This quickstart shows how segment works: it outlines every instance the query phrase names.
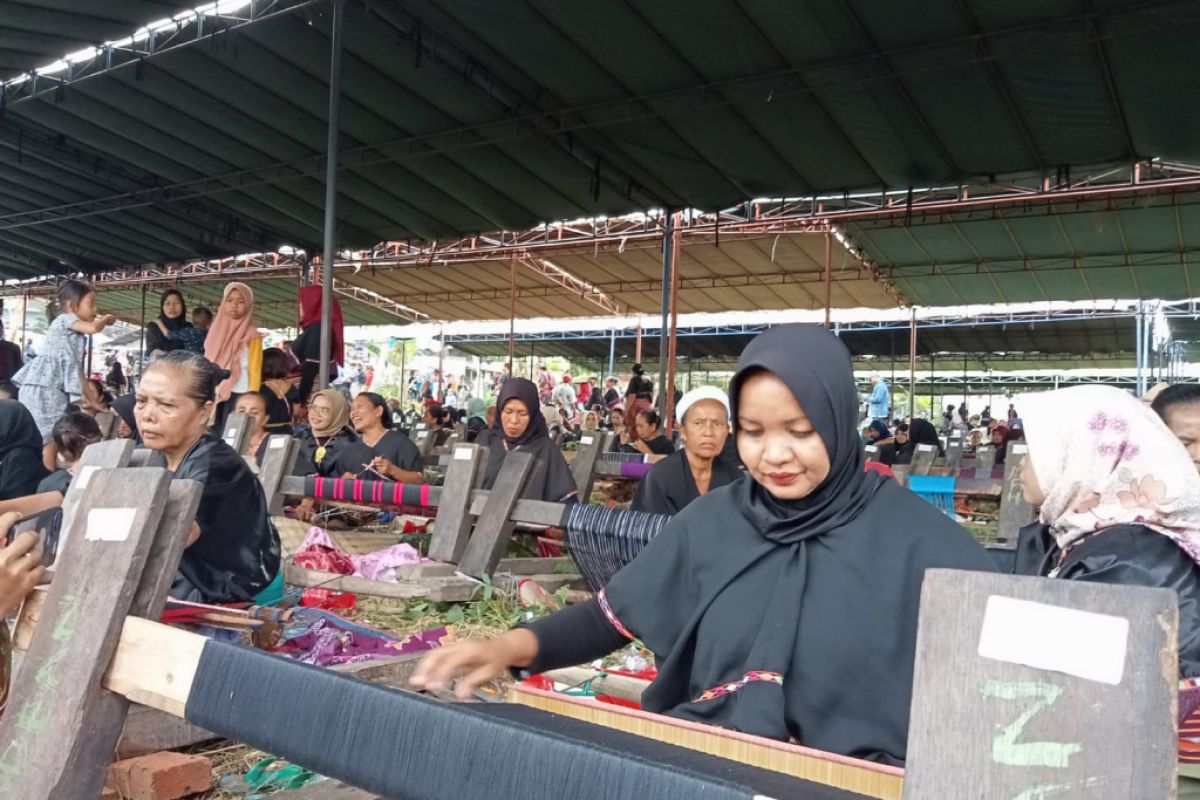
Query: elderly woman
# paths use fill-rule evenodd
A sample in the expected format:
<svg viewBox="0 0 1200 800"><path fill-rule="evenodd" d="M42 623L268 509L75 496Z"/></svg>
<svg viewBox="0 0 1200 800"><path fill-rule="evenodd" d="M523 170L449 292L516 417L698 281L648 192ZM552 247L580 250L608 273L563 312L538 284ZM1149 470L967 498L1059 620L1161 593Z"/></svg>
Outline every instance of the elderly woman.
<svg viewBox="0 0 1200 800"><path fill-rule="evenodd" d="M738 479L742 474L738 466L721 455L729 433L729 408L726 393L714 386L700 386L684 395L676 410L684 449L676 452L654 465L639 483L631 505L632 510L674 515L699 497Z"/></svg>
<svg viewBox="0 0 1200 800"><path fill-rule="evenodd" d="M621 450L625 452L639 452L646 455L672 455L676 450L674 444L667 438L662 429L662 421L658 411L652 408L640 410L635 416L635 426L632 432L626 431L622 437L623 444Z"/></svg>
<svg viewBox="0 0 1200 800"><path fill-rule="evenodd" d="M749 475L694 500L594 598L492 639L443 647L426 657L411 679L416 688L445 688L457 674L460 697L510 667L534 672L591 661L637 638L654 653L659 673L641 699L646 710L800 744L835 753L895 764L905 760L921 582L929 567L994 571L990 557L969 534L922 499L877 474L864 471L863 450L857 428L858 400L849 353L833 334L815 325L778 326L757 337L743 353L729 391L738 449Z"/></svg>
<svg viewBox="0 0 1200 800"><path fill-rule="evenodd" d="M137 389L135 411L138 429L147 448L161 452L175 478L197 480L205 488L170 595L175 598L208 603L250 602L273 581L280 569L281 542L268 514L266 497L258 480L240 454L208 432L207 423L212 414L218 385L224 380L224 373L198 354L178 349L149 364Z"/></svg>
<svg viewBox="0 0 1200 800"><path fill-rule="evenodd" d="M524 378L511 378L504 383L497 401L499 413L488 437L489 453L482 488L491 489L508 454L519 451L533 454L537 462L526 483L523 494L524 498L560 502L577 503L577 487L560 450L550 439L545 418L540 407L537 386Z"/></svg>

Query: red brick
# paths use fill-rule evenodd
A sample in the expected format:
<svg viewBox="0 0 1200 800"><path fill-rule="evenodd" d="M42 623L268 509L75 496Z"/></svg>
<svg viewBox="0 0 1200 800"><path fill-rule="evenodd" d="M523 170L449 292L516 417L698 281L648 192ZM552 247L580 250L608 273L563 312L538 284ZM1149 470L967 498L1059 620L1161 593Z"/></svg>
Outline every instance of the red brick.
<svg viewBox="0 0 1200 800"><path fill-rule="evenodd" d="M111 767L106 786L116 790L118 796L124 800L175 800L210 789L212 783L210 758L164 751L115 762Z"/></svg>

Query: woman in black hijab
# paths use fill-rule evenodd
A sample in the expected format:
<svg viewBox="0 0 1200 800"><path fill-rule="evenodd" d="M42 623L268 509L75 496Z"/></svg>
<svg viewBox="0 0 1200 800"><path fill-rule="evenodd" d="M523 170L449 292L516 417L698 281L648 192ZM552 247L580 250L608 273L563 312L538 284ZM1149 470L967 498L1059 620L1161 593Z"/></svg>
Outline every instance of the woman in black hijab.
<svg viewBox="0 0 1200 800"><path fill-rule="evenodd" d="M858 401L849 354L835 336L815 324L776 327L757 337L744 351L729 390L739 451L750 475L693 501L589 603L578 605L487 642L454 646L427 657L412 678L416 687L444 687L456 672L471 673L457 685L460 693L510 666L536 671L589 661L637 637L655 654L658 674L641 699L646 710L801 744L834 753L899 765L905 759L921 583L926 568L953 568L994 571L990 558L967 532L915 495L875 473L866 471L857 426Z"/></svg>
<svg viewBox="0 0 1200 800"><path fill-rule="evenodd" d="M521 378L511 378L504 383L496 404L498 411L488 439L489 455L482 487L490 491L508 453L517 451L533 453L537 462L524 486L523 498L570 503L577 502L577 489L569 468L558 447L550 440L545 418L541 412L537 386L529 380Z"/></svg>
<svg viewBox="0 0 1200 800"><path fill-rule="evenodd" d="M897 446L893 465L910 465L915 454L918 445L925 444L933 445L937 448L938 456L944 456L938 432L931 423L923 419L914 419L908 424L907 435L907 441Z"/></svg>
<svg viewBox="0 0 1200 800"><path fill-rule="evenodd" d="M41 454L41 436L30 412L18 400L0 400L0 501L36 494L39 482L51 473L44 466Z"/></svg>
<svg viewBox="0 0 1200 800"><path fill-rule="evenodd" d="M169 289L162 294L160 301L160 313L158 318L146 324L145 329L144 352L150 354L157 352L166 352L184 348L183 343L171 334L193 326L187 319L186 305L182 293L176 289Z"/></svg>

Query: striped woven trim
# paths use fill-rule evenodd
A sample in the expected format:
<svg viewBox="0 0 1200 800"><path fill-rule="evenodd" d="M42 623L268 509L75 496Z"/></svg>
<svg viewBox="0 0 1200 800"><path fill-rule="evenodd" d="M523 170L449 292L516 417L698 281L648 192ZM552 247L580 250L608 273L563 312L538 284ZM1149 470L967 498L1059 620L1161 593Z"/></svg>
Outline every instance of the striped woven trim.
<svg viewBox="0 0 1200 800"><path fill-rule="evenodd" d="M705 691L691 702L702 702L736 692L753 682L769 682L779 685L783 685L783 675L776 672L757 670L748 672L738 680L718 685Z"/></svg>
<svg viewBox="0 0 1200 800"><path fill-rule="evenodd" d="M608 620L620 634L631 640L635 640L635 636L623 625L610 606L605 589L601 589L597 596L600 608Z"/></svg>

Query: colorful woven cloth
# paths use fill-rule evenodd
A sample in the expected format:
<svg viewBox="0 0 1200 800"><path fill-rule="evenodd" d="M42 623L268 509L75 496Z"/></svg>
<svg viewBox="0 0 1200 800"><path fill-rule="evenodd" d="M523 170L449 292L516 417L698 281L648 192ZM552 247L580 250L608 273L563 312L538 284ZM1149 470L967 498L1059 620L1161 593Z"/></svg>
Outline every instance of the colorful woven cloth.
<svg viewBox="0 0 1200 800"><path fill-rule="evenodd" d="M1180 681L1179 692L1179 761L1183 763L1200 764L1200 678L1188 678Z"/></svg>
<svg viewBox="0 0 1200 800"><path fill-rule="evenodd" d="M379 659L431 650L454 640L453 629L447 626L417 633L403 638L353 623L330 612L309 608L297 610L296 624L289 626L287 639L274 651L299 661L321 667ZM299 627L302 632L294 633Z"/></svg>

